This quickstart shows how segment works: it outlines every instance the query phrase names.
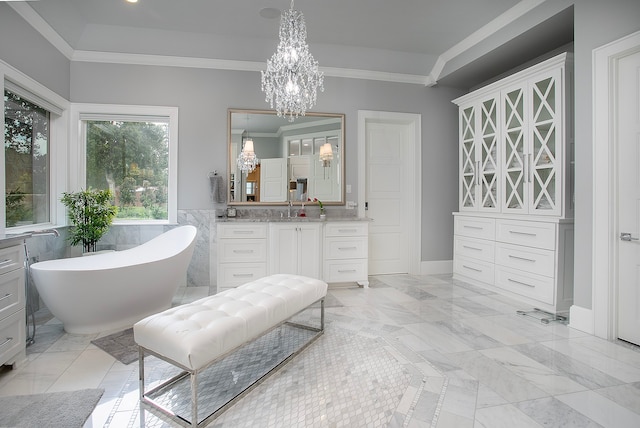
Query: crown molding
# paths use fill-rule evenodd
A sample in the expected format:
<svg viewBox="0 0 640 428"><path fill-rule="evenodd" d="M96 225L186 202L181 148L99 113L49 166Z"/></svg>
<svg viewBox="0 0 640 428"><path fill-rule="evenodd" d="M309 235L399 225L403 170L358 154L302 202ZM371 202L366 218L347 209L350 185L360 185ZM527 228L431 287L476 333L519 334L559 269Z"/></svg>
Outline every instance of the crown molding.
<svg viewBox="0 0 640 428"><path fill-rule="evenodd" d="M437 82L444 68L448 62L462 54L505 27L524 15L547 0L523 0L482 27L474 32L439 56L429 75L431 81Z"/></svg>
<svg viewBox="0 0 640 428"><path fill-rule="evenodd" d="M39 15L25 2L9 2L8 4L28 23L65 56L72 61L85 62L127 64L212 69L244 71L259 71L265 68L264 62L156 55L75 50ZM547 0L523 0L440 55L429 74L425 76L418 75L334 67L320 67L326 76L414 84L430 87L436 85L447 63L475 46Z"/></svg>
<svg viewBox="0 0 640 428"><path fill-rule="evenodd" d="M8 2L6 3L50 43L67 58L71 59L75 50L30 6L29 6L27 2Z"/></svg>

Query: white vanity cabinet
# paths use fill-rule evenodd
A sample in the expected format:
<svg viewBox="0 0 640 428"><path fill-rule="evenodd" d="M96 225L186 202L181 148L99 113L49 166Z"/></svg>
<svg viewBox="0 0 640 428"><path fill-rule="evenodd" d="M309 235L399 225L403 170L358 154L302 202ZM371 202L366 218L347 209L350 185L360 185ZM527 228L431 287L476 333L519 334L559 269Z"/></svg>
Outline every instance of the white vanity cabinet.
<svg viewBox="0 0 640 428"><path fill-rule="evenodd" d="M218 292L267 276L267 223L218 223L217 228L218 239L217 244L217 276Z"/></svg>
<svg viewBox="0 0 640 428"><path fill-rule="evenodd" d="M323 268L325 281L329 283L356 282L364 287L368 287L368 222L333 222L325 224L324 233Z"/></svg>
<svg viewBox="0 0 640 428"><path fill-rule="evenodd" d="M0 365L8 364L13 365L25 358L26 341L25 306L26 302L25 289L24 249L21 240L20 243L0 249Z"/></svg>
<svg viewBox="0 0 640 428"><path fill-rule="evenodd" d="M322 223L310 222L274 222L269 224L269 274L281 273L296 274L317 278L321 278L321 256L322 252L321 231Z"/></svg>
<svg viewBox="0 0 640 428"><path fill-rule="evenodd" d="M572 166L573 130L570 119L571 115L572 61L570 54L561 54L483 87L454 101L460 108L460 206L454 222L454 277L521 299L534 307L553 313L568 311L573 299L573 216Z"/></svg>
<svg viewBox="0 0 640 428"><path fill-rule="evenodd" d="M368 219L320 221L315 219L301 221L284 219L284 221L223 221L213 225L217 231L217 244L212 250L212 263L216 263L217 271L217 288L219 292L271 274L282 273L297 274L321 279L329 283L344 283L355 282L364 287L368 287Z"/></svg>

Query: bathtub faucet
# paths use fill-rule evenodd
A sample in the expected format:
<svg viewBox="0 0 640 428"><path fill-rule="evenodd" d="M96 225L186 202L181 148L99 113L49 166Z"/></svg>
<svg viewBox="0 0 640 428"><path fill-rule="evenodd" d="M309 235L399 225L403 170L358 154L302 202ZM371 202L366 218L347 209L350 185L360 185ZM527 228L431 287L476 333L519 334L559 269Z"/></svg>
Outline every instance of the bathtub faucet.
<svg viewBox="0 0 640 428"><path fill-rule="evenodd" d="M31 232L32 237L33 236L53 236L57 237L59 236L59 232L55 229L45 229Z"/></svg>

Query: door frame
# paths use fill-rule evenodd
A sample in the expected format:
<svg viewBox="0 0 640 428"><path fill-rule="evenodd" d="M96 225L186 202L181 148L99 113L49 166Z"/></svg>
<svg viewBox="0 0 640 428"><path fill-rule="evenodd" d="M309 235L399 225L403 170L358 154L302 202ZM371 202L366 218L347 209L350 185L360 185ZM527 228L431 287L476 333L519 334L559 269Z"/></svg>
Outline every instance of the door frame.
<svg viewBox="0 0 640 428"><path fill-rule="evenodd" d="M414 199L409 197L408 217L409 231L408 235L409 255L409 274L421 275L421 239L422 235L421 228L422 187L421 134L421 114L362 110L358 110L358 145L357 149L358 165L358 196L357 205L359 217L366 217L365 205L366 199L366 123L372 121L383 123L399 124L409 126L411 130L407 148L412 155L413 163L406 166L409 173L421 179L410 181L407 185L407 191L409 195L415 195Z"/></svg>
<svg viewBox="0 0 640 428"><path fill-rule="evenodd" d="M594 50L593 55L593 161L592 262L592 334L610 340L617 338L618 250L618 238L615 234L618 229L618 199L617 158L619 147L617 131L615 126L617 101L616 96L617 74L619 60L640 50L640 31L631 34ZM578 322L579 325L589 326L586 319Z"/></svg>

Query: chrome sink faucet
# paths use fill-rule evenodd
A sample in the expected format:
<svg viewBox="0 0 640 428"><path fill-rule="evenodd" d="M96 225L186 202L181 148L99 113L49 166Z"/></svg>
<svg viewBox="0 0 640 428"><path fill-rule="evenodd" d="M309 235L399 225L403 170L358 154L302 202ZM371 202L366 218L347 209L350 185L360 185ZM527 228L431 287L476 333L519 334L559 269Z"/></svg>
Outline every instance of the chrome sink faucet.
<svg viewBox="0 0 640 428"><path fill-rule="evenodd" d="M288 207L287 218L291 218L291 214L292 202L290 201L288 201Z"/></svg>

